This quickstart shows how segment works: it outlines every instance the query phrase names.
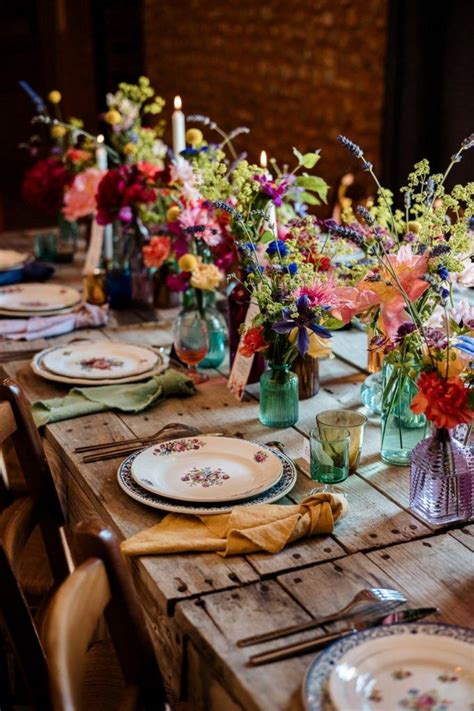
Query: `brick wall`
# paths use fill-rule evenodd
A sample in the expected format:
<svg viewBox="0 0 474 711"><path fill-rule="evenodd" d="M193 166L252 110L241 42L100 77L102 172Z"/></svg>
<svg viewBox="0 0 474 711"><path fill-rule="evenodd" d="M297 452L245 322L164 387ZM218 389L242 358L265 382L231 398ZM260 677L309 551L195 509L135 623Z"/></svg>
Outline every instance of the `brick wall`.
<svg viewBox="0 0 474 711"><path fill-rule="evenodd" d="M335 142L338 132L345 133L362 144L375 164L379 163L386 37L387 0L166 0L143 0L143 15L145 70L167 102L166 112L169 120L174 94L182 94L185 112L209 115L227 130L239 125L247 125L251 130L250 136L243 137L237 147L249 146L250 157L256 161L262 148L280 161L291 160L291 145L306 150L318 147L322 149L320 172L331 184L353 165L351 159Z"/></svg>

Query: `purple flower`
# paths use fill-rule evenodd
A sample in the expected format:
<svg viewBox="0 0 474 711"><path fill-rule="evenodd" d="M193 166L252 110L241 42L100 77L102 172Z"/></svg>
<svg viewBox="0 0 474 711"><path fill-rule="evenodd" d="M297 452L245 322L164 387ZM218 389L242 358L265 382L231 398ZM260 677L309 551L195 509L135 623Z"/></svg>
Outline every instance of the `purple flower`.
<svg viewBox="0 0 474 711"><path fill-rule="evenodd" d="M289 181L286 179L282 179L278 184L270 179L267 175L262 174L254 176L254 179L259 182L262 189L262 193L269 197L276 206L281 206L283 201L282 199L289 187Z"/></svg>
<svg viewBox="0 0 474 711"><path fill-rule="evenodd" d="M123 206L119 211L118 216L121 222L125 224L131 223L133 216L132 210L130 206Z"/></svg>
<svg viewBox="0 0 474 711"><path fill-rule="evenodd" d="M323 338L330 338L331 334L328 330L315 322L315 316L308 307L309 302L308 297L304 295L299 298L297 302L297 306L299 314L297 318L292 318L291 313L288 309L284 309L282 313L283 318L274 324L272 328L276 333L283 334L289 334L294 328L298 328L297 343L298 351L300 355L305 356L309 347L309 340L308 329L312 330L316 334Z"/></svg>
<svg viewBox="0 0 474 711"><path fill-rule="evenodd" d="M397 332L396 339L399 342L403 340L406 336L414 332L416 328L414 322L405 322L400 325Z"/></svg>

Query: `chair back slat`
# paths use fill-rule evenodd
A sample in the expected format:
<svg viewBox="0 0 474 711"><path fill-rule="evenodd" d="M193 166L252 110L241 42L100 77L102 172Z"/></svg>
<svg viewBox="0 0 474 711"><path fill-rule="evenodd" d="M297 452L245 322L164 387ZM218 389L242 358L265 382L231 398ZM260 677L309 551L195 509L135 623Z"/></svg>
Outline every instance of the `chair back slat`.
<svg viewBox="0 0 474 711"><path fill-rule="evenodd" d="M82 708L82 699L86 654L99 621L112 596L105 566L101 560L94 558L86 561L76 568L60 587L52 600L44 621L42 636L44 648L48 662L52 705L54 710L77 709Z"/></svg>
<svg viewBox="0 0 474 711"><path fill-rule="evenodd" d="M16 431L17 427L12 409L8 402L0 402L0 445L2 444Z"/></svg>
<svg viewBox="0 0 474 711"><path fill-rule="evenodd" d="M13 571L18 575L18 570L21 557L28 541L34 529L38 523L37 511L34 502L31 497L26 497L15 500L9 507L7 519L2 531L2 543L11 565Z"/></svg>
<svg viewBox="0 0 474 711"><path fill-rule="evenodd" d="M18 662L24 677L28 684L29 691L36 708L41 709L49 708L48 670L44 653L28 604L20 587L7 555L2 545L0 543L0 598L3 617L3 624L11 641Z"/></svg>

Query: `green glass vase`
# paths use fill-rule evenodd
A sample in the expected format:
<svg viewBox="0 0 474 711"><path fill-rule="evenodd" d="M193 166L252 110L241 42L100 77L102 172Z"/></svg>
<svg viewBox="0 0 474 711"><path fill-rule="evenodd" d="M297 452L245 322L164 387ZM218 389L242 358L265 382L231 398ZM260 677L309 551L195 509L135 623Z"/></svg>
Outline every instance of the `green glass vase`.
<svg viewBox="0 0 474 711"><path fill-rule="evenodd" d="M297 422L299 414L298 403L298 377L290 368L289 364L279 364L269 363L269 368L262 375L260 379L260 405L259 418L261 423L266 426L276 428L284 428L292 426Z"/></svg>
<svg viewBox="0 0 474 711"><path fill-rule="evenodd" d="M410 408L411 402L418 390L415 381L408 376L402 367L389 363L385 360L382 369L382 393L381 416L382 437L381 446L381 456L383 461L390 464L405 466L409 465L411 452L418 443L428 435L427 421L424 415L415 415Z"/></svg>

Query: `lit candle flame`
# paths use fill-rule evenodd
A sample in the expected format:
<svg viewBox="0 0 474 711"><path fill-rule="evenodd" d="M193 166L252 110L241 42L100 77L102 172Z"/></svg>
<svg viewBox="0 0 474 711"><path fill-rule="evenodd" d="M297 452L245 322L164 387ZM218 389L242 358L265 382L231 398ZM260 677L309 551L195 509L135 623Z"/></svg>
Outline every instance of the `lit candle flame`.
<svg viewBox="0 0 474 711"><path fill-rule="evenodd" d="M263 168L267 168L268 163L267 159L267 155L265 150L262 150L260 156L260 166Z"/></svg>
<svg viewBox="0 0 474 711"><path fill-rule="evenodd" d="M96 142L99 144L102 144L104 141L104 136L102 134L98 134L96 138Z"/></svg>
<svg viewBox="0 0 474 711"><path fill-rule="evenodd" d="M182 106L182 101L180 96L179 95L174 97L174 109L178 111L181 110Z"/></svg>

